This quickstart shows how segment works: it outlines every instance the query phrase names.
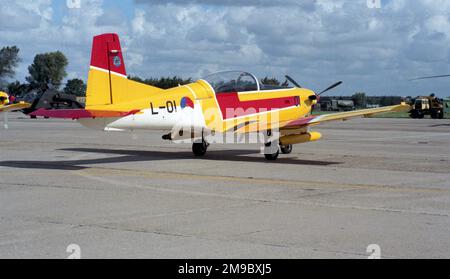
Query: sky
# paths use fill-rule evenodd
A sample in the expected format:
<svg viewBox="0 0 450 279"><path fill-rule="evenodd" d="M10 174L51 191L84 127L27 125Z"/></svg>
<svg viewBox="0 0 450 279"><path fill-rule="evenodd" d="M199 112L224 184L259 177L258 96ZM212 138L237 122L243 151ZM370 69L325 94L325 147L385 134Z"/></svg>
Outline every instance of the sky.
<svg viewBox="0 0 450 279"><path fill-rule="evenodd" d="M60 50L69 58L68 78L79 78L86 80L89 66L92 37L97 34L114 32L120 35L128 74L145 78L177 75L186 78L198 79L210 73L223 70L241 70L250 72L261 78L267 76L283 79L285 74L292 76L304 87L319 91L340 80L345 83L331 94L350 95L356 92L364 92L369 95L390 95L413 96L435 93L440 96L450 96L450 78L410 82L409 79L422 76L450 74L450 0L345 0L218 0L214 1L196 0L0 0L0 46L15 45L20 48L22 61L17 70L16 79L24 81L28 73L27 69L36 54Z"/></svg>

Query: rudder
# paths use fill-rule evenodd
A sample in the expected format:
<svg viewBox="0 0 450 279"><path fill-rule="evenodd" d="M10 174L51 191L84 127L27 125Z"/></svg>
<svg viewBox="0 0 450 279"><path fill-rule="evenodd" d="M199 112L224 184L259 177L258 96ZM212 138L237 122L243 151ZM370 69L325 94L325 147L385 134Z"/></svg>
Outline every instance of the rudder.
<svg viewBox="0 0 450 279"><path fill-rule="evenodd" d="M111 33L112 34L103 34L94 37L93 41L90 67L86 97L86 106L108 105L124 101L124 96L122 96L126 89L127 80L126 71L119 36Z"/></svg>

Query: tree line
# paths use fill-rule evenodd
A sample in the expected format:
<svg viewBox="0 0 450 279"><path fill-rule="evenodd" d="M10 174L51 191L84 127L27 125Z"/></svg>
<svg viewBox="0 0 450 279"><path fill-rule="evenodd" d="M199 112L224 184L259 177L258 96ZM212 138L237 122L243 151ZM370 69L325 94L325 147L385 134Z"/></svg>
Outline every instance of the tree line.
<svg viewBox="0 0 450 279"><path fill-rule="evenodd" d="M0 90L17 97L23 96L30 92L36 91L41 92L51 89L79 97L84 97L86 94L86 85L84 81L76 78L67 80L65 86L61 89L63 80L67 77L66 67L69 63L65 55L60 51L38 54L34 58L32 64L28 66L28 71L29 75L26 78L26 82L23 83L17 80L12 82L7 82L15 77L17 67L22 60L19 55L20 49L16 46L5 46L0 51ZM161 88L166 89L190 83L192 82L192 78L184 79L177 76L171 77L151 78L145 79L135 76L129 78L136 81Z"/></svg>
<svg viewBox="0 0 450 279"><path fill-rule="evenodd" d="M5 46L0 51L0 91L6 91L8 94L20 97L32 91L38 91L42 92L51 89L79 97L84 97L86 93L86 85L82 79L68 79L65 85L61 90L62 82L67 76L66 68L69 62L65 55L60 51L38 54L34 57L32 64L28 66L28 74L25 84L19 81L7 82L15 77L17 67L22 60L19 55L20 49L16 46ZM143 79L137 76L128 76L129 79L163 89L167 89L193 82L193 78L184 79L177 76L170 77L150 78ZM398 97L393 96L377 97L369 97L363 92L356 92L351 98L357 107L364 107L371 104L390 105L398 101ZM281 82L277 79L273 77L266 77L261 80L262 85L288 86L288 81Z"/></svg>
<svg viewBox="0 0 450 279"><path fill-rule="evenodd" d="M5 46L0 51L0 90L5 91L9 94L19 97L33 91L44 91L50 89L61 91L62 82L67 76L66 68L68 64L68 60L64 54L60 51L38 54L34 58L32 64L28 66L28 74L25 84L19 81L7 82L15 77L17 67L22 60L19 55L20 49L16 46ZM83 80L79 79L69 79L62 90L62 92L78 96L85 96L86 86Z"/></svg>
<svg viewBox="0 0 450 279"><path fill-rule="evenodd" d="M85 96L86 92L86 85L82 79L68 79L65 85L61 90L62 82L67 76L66 68L69 62L65 55L59 51L37 54L34 58L32 64L28 66L28 75L24 83L17 80L12 82L7 82L15 77L17 67L22 60L19 55L20 49L16 46L5 46L0 51L0 90L17 97L23 96L30 92L35 91L42 92L51 89L79 97ZM192 78L185 79L177 76L170 77L150 78L143 78L136 76L128 76L129 79L163 89L167 89L182 85L188 84L193 82ZM275 78L266 77L260 81L267 85L288 85L286 80L283 84Z"/></svg>

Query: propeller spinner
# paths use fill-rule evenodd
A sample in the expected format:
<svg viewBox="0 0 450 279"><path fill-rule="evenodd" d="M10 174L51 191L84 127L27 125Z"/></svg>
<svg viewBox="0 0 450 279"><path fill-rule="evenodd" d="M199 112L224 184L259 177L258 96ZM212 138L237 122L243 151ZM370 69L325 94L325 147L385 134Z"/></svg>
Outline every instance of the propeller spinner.
<svg viewBox="0 0 450 279"><path fill-rule="evenodd" d="M316 100L319 101L321 95L337 87L343 83L344 82L340 81L332 85L327 88L319 93L319 94L312 95L308 98L312 101ZM294 85L299 88L302 88L293 78L287 75L285 75L286 79L292 83ZM311 108L311 113L313 112L313 108Z"/></svg>

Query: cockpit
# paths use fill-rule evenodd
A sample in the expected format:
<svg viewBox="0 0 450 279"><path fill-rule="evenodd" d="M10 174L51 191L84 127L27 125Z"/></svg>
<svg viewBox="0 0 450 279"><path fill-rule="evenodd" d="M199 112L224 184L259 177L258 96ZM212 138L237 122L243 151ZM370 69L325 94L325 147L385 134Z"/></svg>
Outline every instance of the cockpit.
<svg viewBox="0 0 450 279"><path fill-rule="evenodd" d="M214 73L202 79L209 83L214 90L216 94L224 93L237 92L241 92L256 91L265 90L286 89L291 87L269 85L265 85L260 82L254 75L246 72L238 71L227 71L223 72Z"/></svg>

